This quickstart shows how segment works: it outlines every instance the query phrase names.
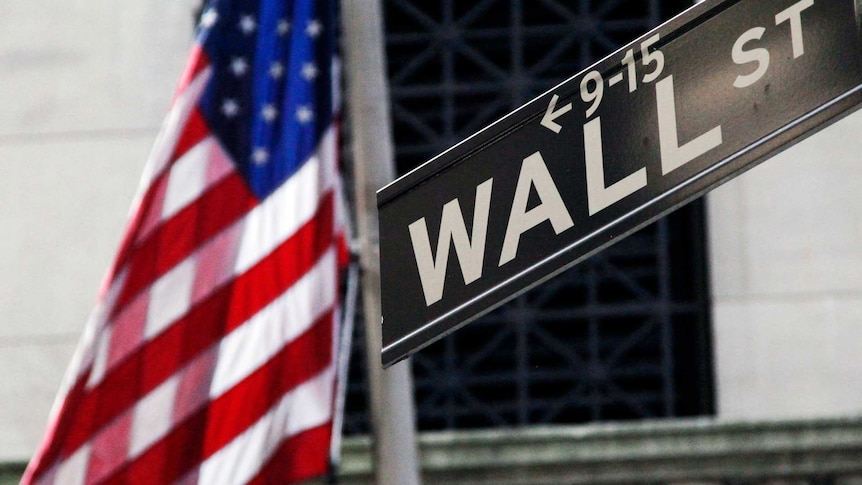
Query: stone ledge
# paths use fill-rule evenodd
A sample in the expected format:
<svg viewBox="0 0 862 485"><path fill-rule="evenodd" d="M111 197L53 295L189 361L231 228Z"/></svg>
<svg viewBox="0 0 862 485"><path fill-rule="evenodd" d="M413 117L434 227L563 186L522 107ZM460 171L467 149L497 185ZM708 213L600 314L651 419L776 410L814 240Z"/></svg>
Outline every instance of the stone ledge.
<svg viewBox="0 0 862 485"><path fill-rule="evenodd" d="M862 418L853 417L811 421L725 422L710 419L676 420L578 426L533 427L517 429L423 433L420 437L421 460L425 484L477 485L537 485L635 483L698 483L735 479L758 480L816 476L847 477L862 475ZM345 439L341 476L343 484L371 484L370 440L366 437Z"/></svg>
<svg viewBox="0 0 862 485"><path fill-rule="evenodd" d="M26 463L14 462L8 463L0 463L0 485L13 485L18 484L21 477L25 469Z"/></svg>
<svg viewBox="0 0 862 485"><path fill-rule="evenodd" d="M788 485L807 484L812 477L828 478L836 485L862 485L862 416L830 419L787 421L731 422L709 419L671 420L575 426L550 426L509 429L421 433L420 445L424 485L500 485L653 484L720 485L735 480L745 480L747 484L762 483ZM345 438L342 450L343 457L339 483L345 485L371 485L373 481L370 438L364 436ZM0 463L0 485L15 484L25 468L21 463Z"/></svg>

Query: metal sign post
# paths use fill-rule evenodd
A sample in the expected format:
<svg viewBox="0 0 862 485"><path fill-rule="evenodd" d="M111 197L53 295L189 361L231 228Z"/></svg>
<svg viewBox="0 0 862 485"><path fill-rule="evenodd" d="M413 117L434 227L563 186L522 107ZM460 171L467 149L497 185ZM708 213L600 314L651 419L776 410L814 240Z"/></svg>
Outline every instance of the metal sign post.
<svg viewBox="0 0 862 485"><path fill-rule="evenodd" d="M857 0L711 0L695 6L513 112L378 192L381 247L383 331L382 361L391 364L744 171L856 108L862 101L862 53Z"/></svg>
<svg viewBox="0 0 862 485"><path fill-rule="evenodd" d="M367 375L369 391L376 485L420 485L421 481L410 368L407 361L386 371L376 364L376 356L380 349L381 337L377 323L380 318L379 277L376 220L373 202L375 188L392 180L395 174L388 101L381 7L380 1L346 0L341 3L348 86L349 119L355 156L354 178L357 227L362 275L363 308L366 327Z"/></svg>

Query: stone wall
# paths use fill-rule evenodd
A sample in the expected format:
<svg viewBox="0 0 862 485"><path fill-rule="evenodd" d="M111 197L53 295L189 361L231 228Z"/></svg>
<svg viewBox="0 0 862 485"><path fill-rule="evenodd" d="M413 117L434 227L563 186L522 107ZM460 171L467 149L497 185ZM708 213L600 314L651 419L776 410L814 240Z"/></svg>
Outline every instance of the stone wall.
<svg viewBox="0 0 862 485"><path fill-rule="evenodd" d="M857 112L802 142L708 195L710 264L712 278L714 351L719 416L733 418L764 418L819 417L862 413L862 190L862 112Z"/></svg>
<svg viewBox="0 0 862 485"><path fill-rule="evenodd" d="M95 299L100 281L114 255L145 161L181 73L192 37L194 0L146 2L126 0L94 0L59 2L52 0L3 0L0 28L0 225L3 229L0 244L0 461L26 459L31 455L44 430L52 401Z"/></svg>

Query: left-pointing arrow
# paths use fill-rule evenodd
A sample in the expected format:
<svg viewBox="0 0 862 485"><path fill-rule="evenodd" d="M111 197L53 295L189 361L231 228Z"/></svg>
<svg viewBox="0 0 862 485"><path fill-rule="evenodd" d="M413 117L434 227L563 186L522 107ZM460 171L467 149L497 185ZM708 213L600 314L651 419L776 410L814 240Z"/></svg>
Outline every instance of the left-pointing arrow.
<svg viewBox="0 0 862 485"><path fill-rule="evenodd" d="M559 133L563 129L561 125L555 122L558 117L566 113L572 109L572 103L567 103L559 108L555 107L559 99L559 96L555 94L552 97L545 114L541 121L541 125L547 128L555 133Z"/></svg>

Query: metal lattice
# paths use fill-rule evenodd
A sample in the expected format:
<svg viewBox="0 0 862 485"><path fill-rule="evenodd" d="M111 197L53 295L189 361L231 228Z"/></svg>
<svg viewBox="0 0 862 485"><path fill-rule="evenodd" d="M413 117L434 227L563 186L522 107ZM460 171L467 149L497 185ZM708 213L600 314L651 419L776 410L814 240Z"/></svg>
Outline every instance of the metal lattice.
<svg viewBox="0 0 862 485"><path fill-rule="evenodd" d="M420 429L484 427L708 414L712 412L710 346L701 203L695 203L635 234L580 265L416 354L413 359L415 394ZM585 67L591 62L625 44L684 6L673 2L654 0L510 0L456 1L385 0L386 37L397 166L401 174L427 160ZM361 349L353 358L346 421L346 433L367 432Z"/></svg>

